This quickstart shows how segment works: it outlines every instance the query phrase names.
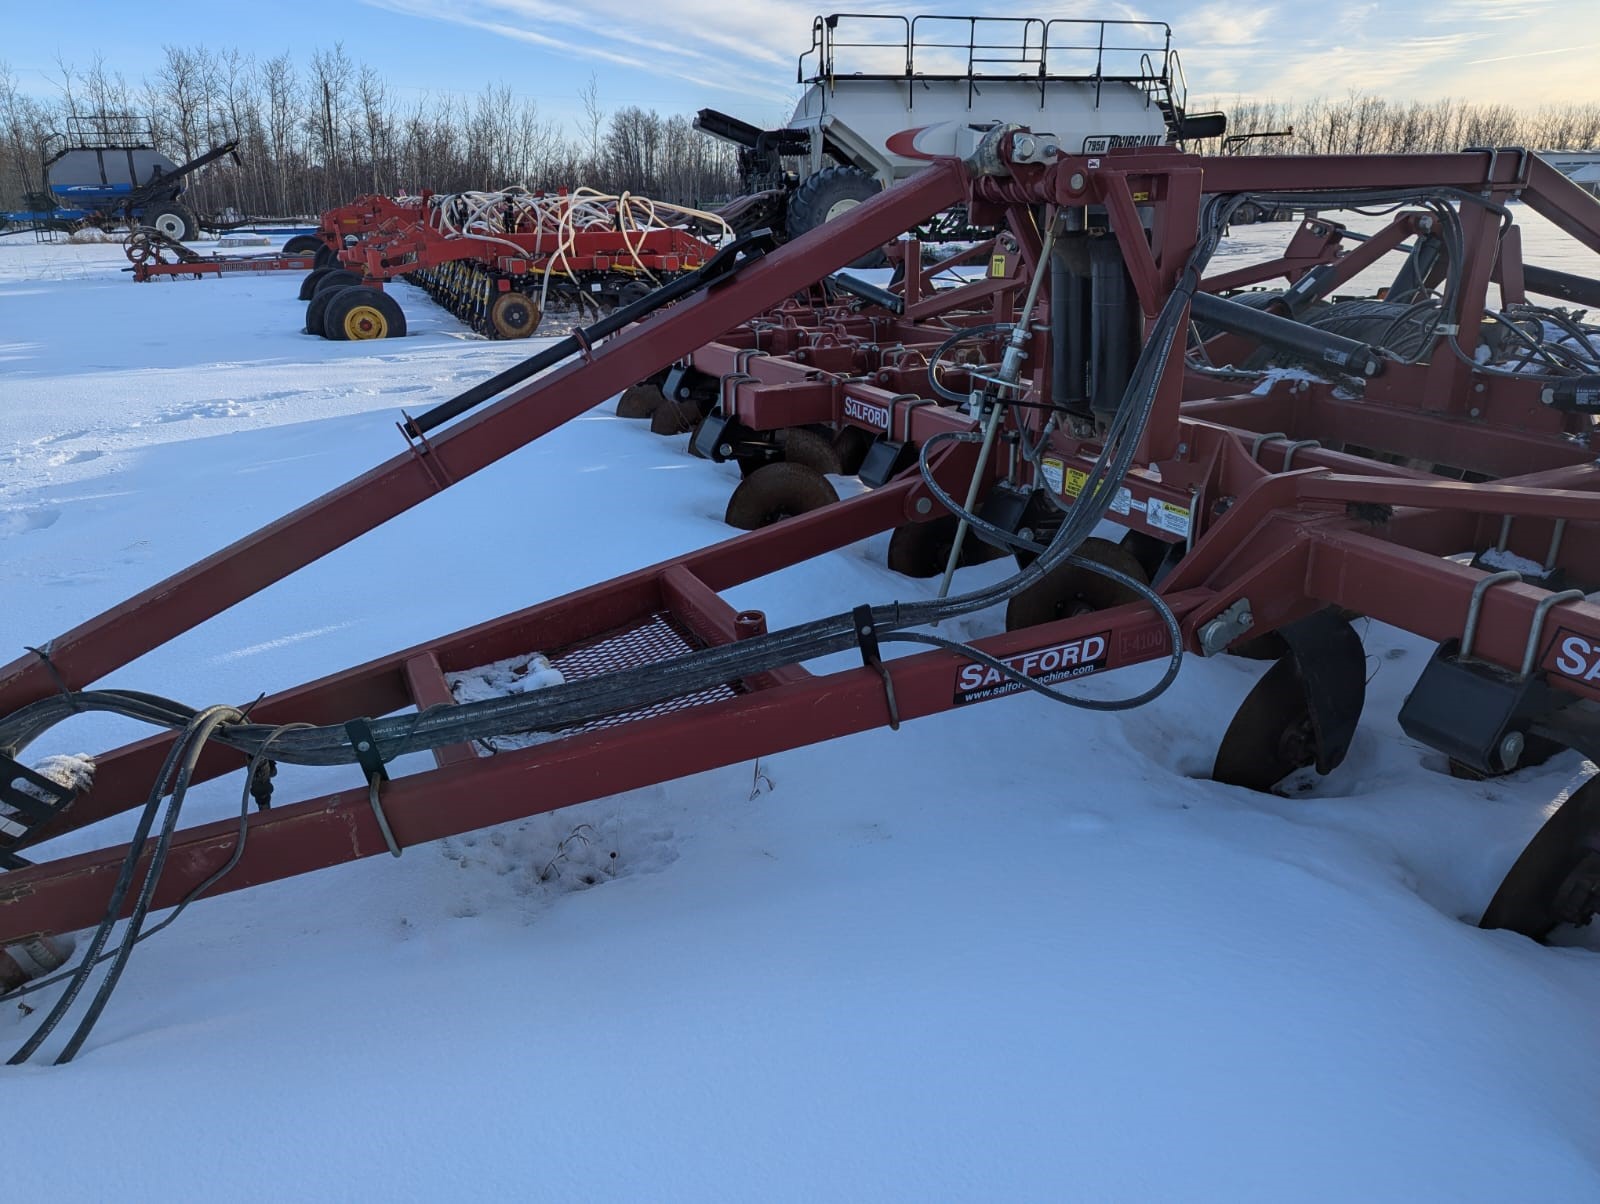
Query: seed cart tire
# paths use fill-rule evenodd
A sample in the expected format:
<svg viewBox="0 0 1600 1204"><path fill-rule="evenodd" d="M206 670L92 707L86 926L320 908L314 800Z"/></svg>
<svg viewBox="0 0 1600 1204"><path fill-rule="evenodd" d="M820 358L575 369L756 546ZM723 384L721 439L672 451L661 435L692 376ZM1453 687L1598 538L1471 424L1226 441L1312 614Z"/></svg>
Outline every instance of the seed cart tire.
<svg viewBox="0 0 1600 1204"><path fill-rule="evenodd" d="M155 229L166 237L181 241L195 240L200 232L197 218L193 211L183 204L175 202L167 202L149 207L139 219L140 224Z"/></svg>
<svg viewBox="0 0 1600 1204"><path fill-rule="evenodd" d="M316 251L314 258L314 266L318 268L333 266L336 262L337 254L334 248L325 244Z"/></svg>
<svg viewBox="0 0 1600 1204"><path fill-rule="evenodd" d="M306 254L314 254L325 246L322 240L312 235L296 235L287 240L283 248L283 253L291 255Z"/></svg>
<svg viewBox="0 0 1600 1204"><path fill-rule="evenodd" d="M787 238L793 239L845 213L881 191L880 182L858 168L846 166L833 166L812 174L789 197L785 222ZM880 248L874 248L849 265L855 268L869 268L882 266L888 261Z"/></svg>

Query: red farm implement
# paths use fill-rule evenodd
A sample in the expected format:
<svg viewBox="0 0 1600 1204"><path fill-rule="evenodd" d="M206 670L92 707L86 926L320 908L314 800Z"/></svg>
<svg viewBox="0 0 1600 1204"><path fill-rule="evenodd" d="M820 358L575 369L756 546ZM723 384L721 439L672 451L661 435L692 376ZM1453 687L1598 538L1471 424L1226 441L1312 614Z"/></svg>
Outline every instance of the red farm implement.
<svg viewBox="0 0 1600 1204"><path fill-rule="evenodd" d="M1241 706L1218 750L1214 777L1263 789L1303 766L1331 772L1345 756L1364 705L1365 659L1349 615L1366 615L1439 642L1399 715L1407 734L1469 772L1493 776L1564 750L1600 753L1600 608L1594 604L1600 493L1594 441L1600 382L1594 333L1569 312L1529 304L1530 292L1587 302L1600 285L1522 262L1512 200L1600 252L1600 205L1535 157L1516 151L1421 156L1197 159L1162 147L1067 157L1046 137L1006 127L774 251L752 236L515 368L401 425L409 446L388 462L0 669L0 749L10 758L75 710L109 709L166 730L100 758L92 788L72 788L6 761L0 944L25 950L19 980L62 954L56 935L94 929L69 988L16 1058L31 1057L104 956L116 959L60 1059L74 1055L151 911L735 762L1032 688L1090 707L1127 709L1159 694L1188 655L1265 654L1275 661ZM626 388L636 409L673 403L703 453L745 465L738 510L757 531L262 699L247 715L93 685L106 675ZM1023 566L998 584L922 602L856 606L779 632L721 598L730 587L889 529L909 571L950 571L975 539ZM1511 869L1482 922L1539 937L1600 908L1600 785L1572 794ZM936 293L914 255L898 294L821 278L957 204L1005 233L985 276ZM238 822L177 826L187 784L239 771L264 800L273 762L360 765L367 787L274 804ZM1300 223L1279 260L1206 281L1203 272L1236 206L1393 209L1394 221L1364 242L1320 215ZM564 678L546 689L458 704L446 675L537 652ZM31 865L22 854L49 838L129 811L140 816L130 843ZM1120 702L1071 697L1050 684L1148 662L1166 666L1156 685ZM1385 299L1354 310L1333 291L1392 247L1406 258ZM849 454L875 489L829 505L814 456ZM965 645L937 632L943 620L1004 604L1009 630ZM860 667L813 675L804 662L852 649ZM436 767L390 778L394 757L427 749ZM485 739L541 732L529 746L489 753ZM1280 281L1283 287L1230 300L1222 289ZM888 659L886 645L910 642L922 650Z"/></svg>
<svg viewBox="0 0 1600 1204"><path fill-rule="evenodd" d="M587 190L549 195L510 189L499 192L425 196L419 211L403 221L391 216L341 248L323 276L308 278L301 296L309 301L305 329L339 340L390 337L404 333L404 316L392 298L351 291L405 278L478 332L498 339L530 336L552 306L590 317L637 301L665 283L699 268L717 249L679 223L690 221L727 230L713 215L628 195L613 198Z"/></svg>

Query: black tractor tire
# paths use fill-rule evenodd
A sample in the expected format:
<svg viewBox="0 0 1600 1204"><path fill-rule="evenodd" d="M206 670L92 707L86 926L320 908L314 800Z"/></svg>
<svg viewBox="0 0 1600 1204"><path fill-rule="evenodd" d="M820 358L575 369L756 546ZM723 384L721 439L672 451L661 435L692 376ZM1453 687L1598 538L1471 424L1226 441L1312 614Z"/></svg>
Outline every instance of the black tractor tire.
<svg viewBox="0 0 1600 1204"><path fill-rule="evenodd" d="M310 301L315 294L317 285L333 268L321 267L313 270L304 277L300 286L297 298L302 301Z"/></svg>
<svg viewBox="0 0 1600 1204"><path fill-rule="evenodd" d="M315 252L314 263L315 268L331 267L335 266L337 261L337 252L332 246L324 245Z"/></svg>
<svg viewBox="0 0 1600 1204"><path fill-rule="evenodd" d="M742 481L730 498L725 514L725 523L742 530L758 530L783 519L801 515L838 501L838 495L831 483L821 474L800 464L780 461L759 468Z"/></svg>
<svg viewBox="0 0 1600 1204"><path fill-rule="evenodd" d="M289 255L314 254L327 245L320 239L313 235L306 235L302 234L293 236L284 243L283 253Z"/></svg>
<svg viewBox="0 0 1600 1204"><path fill-rule="evenodd" d="M175 201L158 203L147 208L139 219L141 225L155 229L166 237L182 242L197 239L200 233L198 221L194 212L185 205Z"/></svg>
<svg viewBox="0 0 1600 1204"><path fill-rule="evenodd" d="M322 332L327 339L338 341L362 341L376 339L405 337L406 323L403 311L397 302L381 289L359 285L332 292L324 310Z"/></svg>
<svg viewBox="0 0 1600 1204"><path fill-rule="evenodd" d="M880 183L865 172L850 166L833 166L808 176L788 198L785 228L787 238L794 239L841 215L881 191ZM881 248L874 248L848 266L860 269L884 266L887 260Z"/></svg>
<svg viewBox="0 0 1600 1204"><path fill-rule="evenodd" d="M316 282L313 291L313 297L323 292L335 291L362 283L362 277L355 272L340 268L335 268L330 270Z"/></svg>

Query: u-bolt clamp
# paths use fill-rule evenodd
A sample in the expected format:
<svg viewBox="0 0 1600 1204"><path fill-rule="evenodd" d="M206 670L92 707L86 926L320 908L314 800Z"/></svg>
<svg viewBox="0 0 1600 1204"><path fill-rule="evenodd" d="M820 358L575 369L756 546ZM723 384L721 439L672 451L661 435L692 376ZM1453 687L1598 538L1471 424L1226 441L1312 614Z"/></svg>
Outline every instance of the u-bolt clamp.
<svg viewBox="0 0 1600 1204"><path fill-rule="evenodd" d="M1549 612L1552 608L1565 602L1582 600L1586 595L1581 589L1570 589L1549 594L1540 601L1535 610L1530 627L1519 676L1526 678L1532 673L1537 655L1537 650Z"/></svg>
<svg viewBox="0 0 1600 1204"><path fill-rule="evenodd" d="M1474 645L1484 597L1490 589L1500 584L1522 581L1521 573L1510 570L1488 574L1475 585L1471 597L1459 649L1459 658L1463 660L1470 659Z"/></svg>

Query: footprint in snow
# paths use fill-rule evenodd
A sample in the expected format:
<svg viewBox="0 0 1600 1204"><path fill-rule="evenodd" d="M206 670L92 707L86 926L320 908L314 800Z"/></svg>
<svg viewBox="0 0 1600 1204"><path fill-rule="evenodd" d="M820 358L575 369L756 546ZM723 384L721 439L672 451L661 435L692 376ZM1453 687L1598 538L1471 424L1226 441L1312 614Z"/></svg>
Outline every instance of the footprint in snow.
<svg viewBox="0 0 1600 1204"><path fill-rule="evenodd" d="M529 903L542 903L561 895L589 889L632 874L657 872L678 859L677 838L672 829L643 826L616 800L607 799L503 826L446 839L441 845L444 858L457 866L468 878L456 884L459 892L449 914L462 918L508 908L526 912Z"/></svg>

